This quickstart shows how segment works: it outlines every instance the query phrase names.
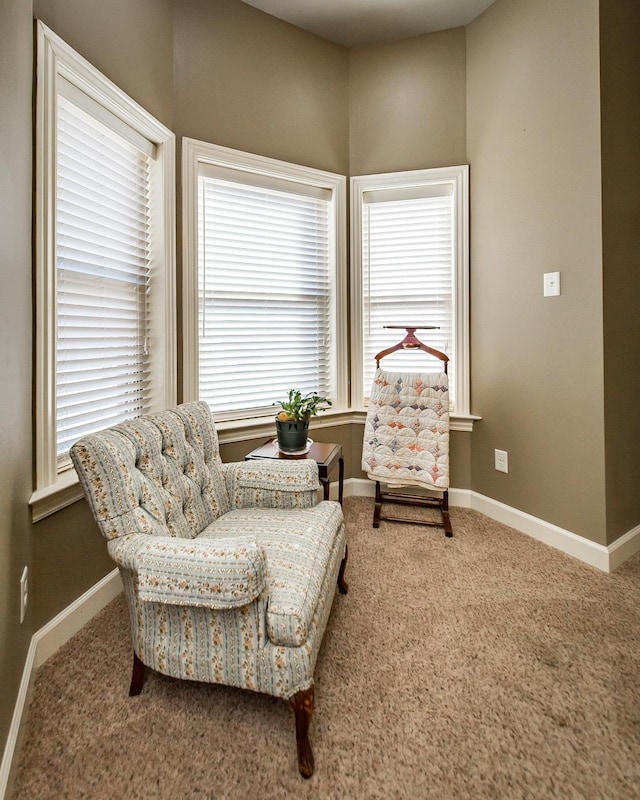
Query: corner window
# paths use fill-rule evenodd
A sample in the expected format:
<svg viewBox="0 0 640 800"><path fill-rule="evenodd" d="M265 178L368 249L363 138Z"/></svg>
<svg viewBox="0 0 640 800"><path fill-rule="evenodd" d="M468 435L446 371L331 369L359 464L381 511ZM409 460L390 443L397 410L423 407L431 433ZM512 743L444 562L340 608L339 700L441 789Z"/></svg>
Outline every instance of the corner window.
<svg viewBox="0 0 640 800"><path fill-rule="evenodd" d="M403 331L385 330L386 325L415 326L434 326L434 330L417 331L420 340L450 356L449 378L452 413L461 417L469 415L468 307L468 166L356 177L352 179L352 329L353 405L362 407L366 404L375 369L375 354L402 339ZM400 351L385 358L384 366L393 369L441 371L442 363L420 351Z"/></svg>
<svg viewBox="0 0 640 800"><path fill-rule="evenodd" d="M173 134L158 123L39 22L38 33L36 240L36 342L37 490L32 501L34 520L66 504L74 494L75 476L69 458L69 448L79 437L175 402L175 328L172 306L174 268L173 245Z"/></svg>
<svg viewBox="0 0 640 800"><path fill-rule="evenodd" d="M273 404L286 396L292 387L326 396L338 407L346 405L344 357L344 269L343 246L345 177L188 140L184 152L185 198L189 198L185 245L187 350L186 357L187 396L207 401L218 421L273 415Z"/></svg>

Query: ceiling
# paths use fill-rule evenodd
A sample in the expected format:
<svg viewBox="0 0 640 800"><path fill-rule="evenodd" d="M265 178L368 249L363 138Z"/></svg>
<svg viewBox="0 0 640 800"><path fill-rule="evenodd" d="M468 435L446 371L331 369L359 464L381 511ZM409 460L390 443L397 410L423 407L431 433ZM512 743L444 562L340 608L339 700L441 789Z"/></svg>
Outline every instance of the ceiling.
<svg viewBox="0 0 640 800"><path fill-rule="evenodd" d="M401 39L422 34L466 25L495 1L493 0L241 0L247 4L335 43L346 46Z"/></svg>

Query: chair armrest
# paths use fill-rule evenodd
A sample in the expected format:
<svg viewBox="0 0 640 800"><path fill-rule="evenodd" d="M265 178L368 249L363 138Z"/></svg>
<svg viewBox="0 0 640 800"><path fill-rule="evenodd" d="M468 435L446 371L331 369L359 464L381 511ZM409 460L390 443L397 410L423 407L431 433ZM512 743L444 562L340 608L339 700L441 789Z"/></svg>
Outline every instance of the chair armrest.
<svg viewBox="0 0 640 800"><path fill-rule="evenodd" d="M132 573L137 578L137 562L136 558L138 550L148 542L149 538L149 534L143 533L134 533L129 535L107 540L107 549L110 556L118 567Z"/></svg>
<svg viewBox="0 0 640 800"><path fill-rule="evenodd" d="M315 506L318 501L317 491L320 487L318 476L318 466L314 460L255 460L223 464L223 469L231 504L233 509L254 507L271 508L309 508Z"/></svg>
<svg viewBox="0 0 640 800"><path fill-rule="evenodd" d="M131 537L127 547L110 548L110 552L118 550L118 564L137 573L137 591L140 599L149 602L204 607L215 609L231 609L246 605L256 599L266 588L266 564L264 552L255 542L243 543L231 538L210 539L204 540L140 535Z"/></svg>

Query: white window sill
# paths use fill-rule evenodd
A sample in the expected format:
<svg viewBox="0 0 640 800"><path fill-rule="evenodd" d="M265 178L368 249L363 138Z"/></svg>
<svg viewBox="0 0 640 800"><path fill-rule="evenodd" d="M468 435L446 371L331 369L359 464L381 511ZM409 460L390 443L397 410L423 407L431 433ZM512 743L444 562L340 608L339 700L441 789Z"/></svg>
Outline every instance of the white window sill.
<svg viewBox="0 0 640 800"><path fill-rule="evenodd" d="M59 475L55 484L35 491L29 501L32 517L32 522L37 522L54 513L82 499L83 493L75 470L70 468Z"/></svg>
<svg viewBox="0 0 640 800"><path fill-rule="evenodd" d="M274 416L235 420L229 420L216 422L219 440L221 444L243 441L262 437L275 436L275 425ZM311 423L311 429L316 429L339 426L349 424L364 424L366 420L366 409L346 409L344 410L330 410L314 418ZM474 422L482 418L475 415L463 415L451 414L450 419L450 430L456 431L472 432Z"/></svg>
<svg viewBox="0 0 640 800"><path fill-rule="evenodd" d="M474 422L483 419L479 416L470 414L461 415L451 414L450 417L450 430L459 431L472 432L473 430Z"/></svg>

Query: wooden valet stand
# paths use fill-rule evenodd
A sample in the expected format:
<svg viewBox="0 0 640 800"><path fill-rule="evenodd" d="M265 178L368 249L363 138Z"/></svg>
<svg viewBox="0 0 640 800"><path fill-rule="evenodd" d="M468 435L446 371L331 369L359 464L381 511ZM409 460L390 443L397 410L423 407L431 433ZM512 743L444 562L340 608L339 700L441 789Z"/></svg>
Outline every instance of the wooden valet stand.
<svg viewBox="0 0 640 800"><path fill-rule="evenodd" d="M405 522L427 526L444 528L445 536L452 537L453 533L449 513L448 490L443 490L443 498L408 494L390 491L383 491L380 481L376 481L373 527L378 528L381 520L396 522ZM436 329L437 326L410 327L404 326L389 325L384 328L406 330L406 336L397 344L378 353L375 357L376 367L380 367L380 361L386 356L399 350L421 350L437 358L443 362L443 372L447 374L447 367L449 359L447 355L426 345L415 336L415 331L419 329ZM383 503L434 508L438 508L441 515L441 521L432 521L412 519L389 515L383 515L382 510Z"/></svg>

